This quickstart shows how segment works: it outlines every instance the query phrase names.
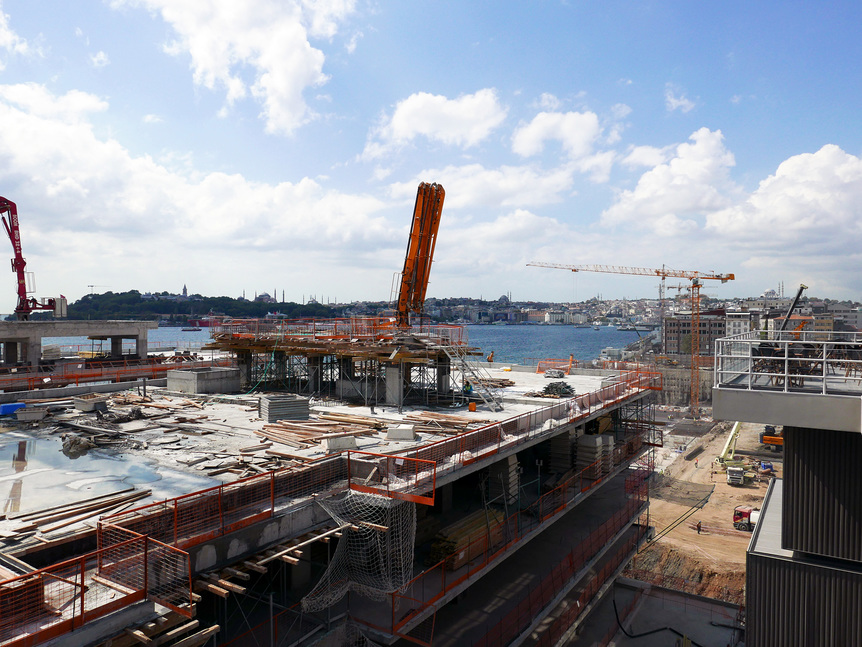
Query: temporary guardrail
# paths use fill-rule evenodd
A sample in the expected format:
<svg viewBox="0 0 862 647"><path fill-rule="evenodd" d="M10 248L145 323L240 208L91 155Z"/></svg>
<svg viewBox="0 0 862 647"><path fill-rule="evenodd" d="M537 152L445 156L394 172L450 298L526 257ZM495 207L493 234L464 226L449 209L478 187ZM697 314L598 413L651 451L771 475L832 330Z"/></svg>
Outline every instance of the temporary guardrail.
<svg viewBox="0 0 862 647"><path fill-rule="evenodd" d="M43 367L33 371L22 368L0 374L0 391L17 391L85 384L96 382L120 382L136 380L144 377L154 379L164 377L169 370L233 366L234 362L228 359L189 361L176 361L172 358L151 358L147 360L119 360L99 362L69 362Z"/></svg>
<svg viewBox="0 0 862 647"><path fill-rule="evenodd" d="M632 523L642 509L643 503L637 500L632 500L621 510L590 533L588 537L577 545L545 576L537 587L532 590L473 646L478 647L504 647L524 632L567 585L571 585L573 578L582 571L621 530Z"/></svg>
<svg viewBox="0 0 862 647"><path fill-rule="evenodd" d="M393 317L357 317L336 319L224 319L214 323L210 329L211 335L215 340L226 336L237 339L259 339L263 338L276 339L299 338L323 341L344 340L381 340L390 339L397 335L425 336L438 343L453 345L466 344L467 336L463 326L439 324L416 325L406 330L397 327Z"/></svg>
<svg viewBox="0 0 862 647"><path fill-rule="evenodd" d="M722 388L792 392L804 391L823 394L858 393L862 384L862 333L754 331L716 340L715 365L715 387Z"/></svg>
<svg viewBox="0 0 862 647"><path fill-rule="evenodd" d="M130 565L139 560L145 578L148 572L148 551L159 545L159 551L187 548L271 517L279 503L305 497L339 492L351 487L349 456L345 453L305 464L259 475L103 517L98 528L99 551L116 551L127 544L122 535L126 533L144 555L128 557ZM402 459L409 467L401 471L397 461L392 473L403 482L393 481L377 492L399 498L411 493L420 498L434 485L441 469L449 471L495 455L505 446L513 446L551 432L557 425L581 419L646 389L660 388L660 376L653 374L627 373L615 384L542 409L448 439L390 459ZM16 647L26 643L9 641L21 629L46 638L70 630L86 621L139 599L148 586L128 587L130 592L108 603L100 600L90 609L86 575L93 560L104 567L106 552L100 557L84 556L0 584L0 636ZM562 511L579 494L599 484L608 472L598 461L538 499L533 523L541 523ZM44 599L60 599L64 609L80 605L81 613L52 619L46 628L38 625L44 614ZM642 442L639 436L614 449L612 463L617 466L640 451ZM53 581L63 582L63 587L47 596L39 593ZM493 559L500 551L478 537L487 544L482 553L486 559ZM514 525L519 537L530 530L521 519ZM403 477L412 472L413 480Z"/></svg>
<svg viewBox="0 0 862 647"><path fill-rule="evenodd" d="M404 636L403 632L408 625L434 607L451 591L486 568L493 562L518 548L526 537L541 526L570 509L580 494L598 485L604 478L594 479L584 476L583 472L596 469L594 464L559 485L541 497L524 511L519 511L500 521L490 522L485 528L475 532L459 550L422 572L397 591L390 594L387 601L373 605L366 603L370 615L376 618L388 614L390 622L387 627L371 622L367 616L353 616L357 621L385 634ZM625 506L590 537L603 537L606 542L609 530L616 527L611 536L632 520L633 515L642 508L647 498L646 473L642 470L636 470L625 480L625 490L632 497ZM636 455L641 445L634 438L627 452L615 455L615 464L620 464Z"/></svg>
<svg viewBox="0 0 862 647"><path fill-rule="evenodd" d="M192 590L189 554L150 538L127 530L114 528L101 535L109 541L101 544L98 550L67 561L0 582L0 647L28 647L67 633L90 621L146 598L154 600L190 618L192 614Z"/></svg>

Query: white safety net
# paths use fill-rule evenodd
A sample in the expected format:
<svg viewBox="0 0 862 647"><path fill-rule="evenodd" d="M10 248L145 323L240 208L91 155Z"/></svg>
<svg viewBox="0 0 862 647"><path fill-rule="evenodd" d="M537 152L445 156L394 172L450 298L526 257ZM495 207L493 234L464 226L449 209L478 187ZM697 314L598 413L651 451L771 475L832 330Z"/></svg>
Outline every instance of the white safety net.
<svg viewBox="0 0 862 647"><path fill-rule="evenodd" d="M386 600L387 595L399 590L412 579L416 520L415 504L379 495L367 494L349 490L343 495L318 502L339 525L352 524L352 528L345 529L327 570L313 590L302 599L302 609L307 612L319 611L334 604L350 591L378 601Z"/></svg>

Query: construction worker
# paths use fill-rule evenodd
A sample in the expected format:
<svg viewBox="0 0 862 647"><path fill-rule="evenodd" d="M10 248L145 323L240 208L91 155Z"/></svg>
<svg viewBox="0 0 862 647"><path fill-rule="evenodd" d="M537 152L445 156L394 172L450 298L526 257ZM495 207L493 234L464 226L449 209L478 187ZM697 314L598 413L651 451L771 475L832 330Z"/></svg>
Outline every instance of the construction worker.
<svg viewBox="0 0 862 647"><path fill-rule="evenodd" d="M698 468L699 460L698 458L695 458L695 465L696 469Z"/></svg>
<svg viewBox="0 0 862 647"><path fill-rule="evenodd" d="M696 525L697 533L700 534L701 534L702 526L702 522L699 520Z"/></svg>

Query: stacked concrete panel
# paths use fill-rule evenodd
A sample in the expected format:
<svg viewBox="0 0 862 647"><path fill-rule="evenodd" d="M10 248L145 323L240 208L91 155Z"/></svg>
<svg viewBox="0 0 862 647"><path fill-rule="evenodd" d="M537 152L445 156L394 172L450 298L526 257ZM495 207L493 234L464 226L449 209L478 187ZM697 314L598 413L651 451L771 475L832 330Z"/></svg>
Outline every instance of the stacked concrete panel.
<svg viewBox="0 0 862 647"><path fill-rule="evenodd" d="M560 434L549 439L549 448L548 469L551 473L564 474L570 471L573 466L573 445L575 437L575 430L572 430L567 433Z"/></svg>
<svg viewBox="0 0 862 647"><path fill-rule="evenodd" d="M579 437L577 447L577 461L576 466L578 471L587 470L584 476L594 479L600 478L609 472L612 466L612 452L614 443L613 436L603 434L601 435L587 435Z"/></svg>
<svg viewBox="0 0 862 647"><path fill-rule="evenodd" d="M259 402L259 417L266 422L275 422L279 420L309 420L309 399L301 396L289 394L283 395L261 395Z"/></svg>

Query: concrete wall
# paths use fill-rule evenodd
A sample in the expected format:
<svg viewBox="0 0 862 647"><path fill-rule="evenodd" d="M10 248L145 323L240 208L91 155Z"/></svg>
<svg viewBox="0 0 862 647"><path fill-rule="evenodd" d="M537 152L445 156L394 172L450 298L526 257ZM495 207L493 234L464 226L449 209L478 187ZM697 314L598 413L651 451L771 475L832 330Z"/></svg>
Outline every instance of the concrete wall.
<svg viewBox="0 0 862 647"><path fill-rule="evenodd" d="M167 390L183 393L196 394L231 393L240 392L240 368L209 367L207 368L185 369L172 370L167 372Z"/></svg>

